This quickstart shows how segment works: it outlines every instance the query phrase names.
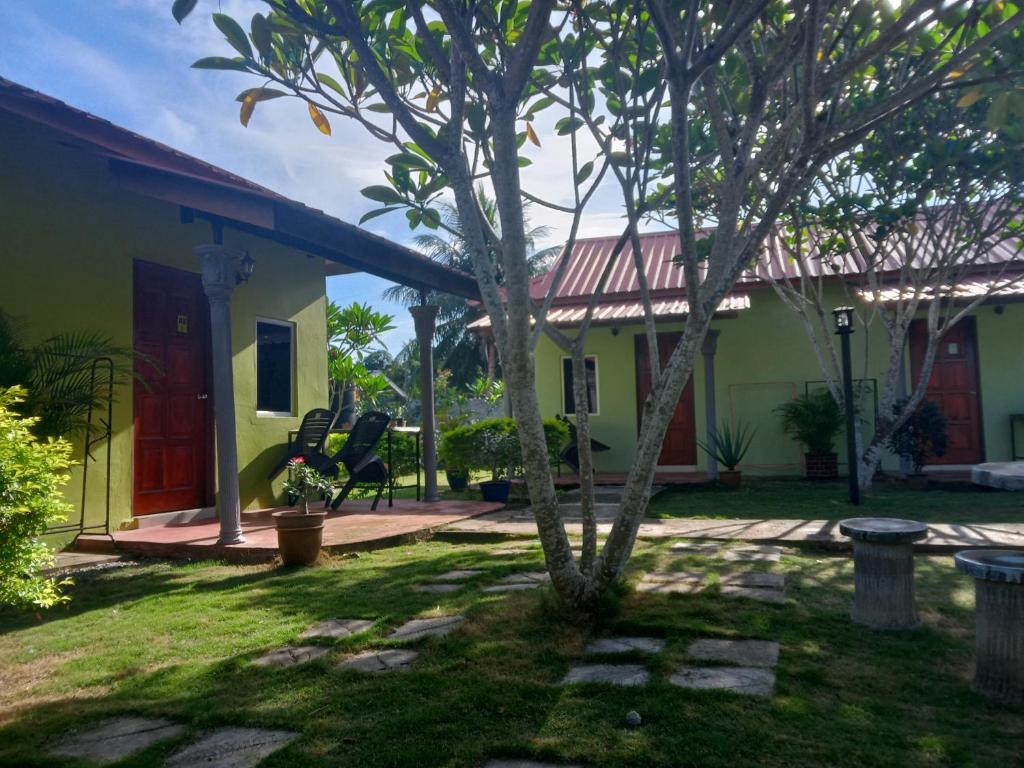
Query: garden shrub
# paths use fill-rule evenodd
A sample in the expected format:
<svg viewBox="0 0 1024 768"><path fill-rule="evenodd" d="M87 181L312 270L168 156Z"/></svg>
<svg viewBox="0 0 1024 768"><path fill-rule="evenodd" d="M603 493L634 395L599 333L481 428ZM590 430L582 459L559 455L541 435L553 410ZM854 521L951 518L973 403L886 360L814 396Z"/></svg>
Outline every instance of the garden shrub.
<svg viewBox="0 0 1024 768"><path fill-rule="evenodd" d="M70 508L60 489L67 480L72 445L61 439L38 440L32 433L38 419L22 417L14 411L15 406L25 400L25 390L16 386L6 389L0 388L0 603L23 607L48 607L68 599L60 594L61 583L40 576L39 571L53 564L53 554L39 539L49 526L65 520Z"/></svg>
<svg viewBox="0 0 1024 768"><path fill-rule="evenodd" d="M496 435L511 437L514 441L510 447L509 454L516 469L521 462L516 425L512 418L498 418L484 419L471 424L454 428L442 435L439 451L439 457L448 471L454 471L493 470L488 454L488 443ZM568 425L556 419L545 419L543 425L550 464L555 465L562 449L569 439Z"/></svg>
<svg viewBox="0 0 1024 768"><path fill-rule="evenodd" d="M398 483L402 477L415 474L417 469L416 454L416 435L407 433L396 432L391 435L392 443L392 462L391 473L394 483ZM325 450L328 456L333 456L346 444L348 433L331 433L328 438ZM387 433L381 439L374 451L387 463ZM340 472L344 475L344 466L339 466Z"/></svg>

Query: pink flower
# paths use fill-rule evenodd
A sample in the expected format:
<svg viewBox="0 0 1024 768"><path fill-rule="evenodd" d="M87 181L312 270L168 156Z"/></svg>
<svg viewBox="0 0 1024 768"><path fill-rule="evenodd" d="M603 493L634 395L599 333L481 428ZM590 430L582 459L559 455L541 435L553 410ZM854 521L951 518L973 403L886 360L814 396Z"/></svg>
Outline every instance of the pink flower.
<svg viewBox="0 0 1024 768"><path fill-rule="evenodd" d="M290 463L294 465L300 465L305 464L305 461L303 457L299 456L292 459Z"/></svg>

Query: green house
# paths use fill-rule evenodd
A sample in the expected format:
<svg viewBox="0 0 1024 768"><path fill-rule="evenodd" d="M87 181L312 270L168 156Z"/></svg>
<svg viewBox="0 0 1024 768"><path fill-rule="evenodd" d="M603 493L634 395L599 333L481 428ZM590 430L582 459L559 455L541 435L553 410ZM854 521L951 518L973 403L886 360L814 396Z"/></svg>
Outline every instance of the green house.
<svg viewBox="0 0 1024 768"><path fill-rule="evenodd" d="M785 270L786 261L777 254L748 271L716 310L708 343L680 400L663 445L658 468L666 471L697 472L705 470L708 459L697 443L707 436L709 409L714 408L718 422L743 423L757 429L741 470L757 475L800 475L805 461L801 447L785 434L775 408L783 402L822 385L823 376L801 321L763 278L765 269ZM1024 302L1024 280L990 298L950 331L940 346L926 397L939 403L948 421L949 449L933 463L949 468L1011 459L1011 431L1016 423L1016 451L1024 454L1024 417L1010 418L1024 412ZM638 435L640 407L650 387L642 308L631 246L619 254L595 313L586 348L593 438L610 446L610 451L594 454L596 471L615 474L629 470ZM641 235L641 248L659 331L662 358L667 358L677 338L687 309L682 270L672 262L680 244L675 231ZM570 260L547 317L568 334L577 326L613 252L617 237L582 239L560 258ZM536 351L538 393L544 417L572 413L571 371L567 355L543 335ZM853 336L853 372L868 394L875 391L886 368L888 345L881 323L874 323L866 335L862 329ZM913 327L905 359L907 382L916 382L921 336ZM547 274L535 279L530 289L536 301L543 301L558 266L557 262ZM836 276L825 293L835 307L847 301ZM889 454L883 461L884 469L897 470L899 459ZM1024 272L1024 259L1011 264L1007 274ZM866 413L868 431L874 413ZM846 460L839 444L840 463Z"/></svg>

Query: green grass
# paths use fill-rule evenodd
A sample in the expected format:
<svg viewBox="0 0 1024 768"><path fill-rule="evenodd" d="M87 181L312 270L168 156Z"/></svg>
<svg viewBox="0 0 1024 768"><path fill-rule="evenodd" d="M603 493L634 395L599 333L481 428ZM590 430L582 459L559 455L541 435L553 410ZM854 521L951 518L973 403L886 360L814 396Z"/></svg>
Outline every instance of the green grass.
<svg viewBox="0 0 1024 768"><path fill-rule="evenodd" d="M598 631L660 636L668 640L665 653L648 661L653 681L643 688L556 685L590 634L564 622L549 590L483 596L476 587L517 569L540 566L540 555L500 556L489 546L424 542L294 570L215 564L153 565L96 575L73 588L71 605L39 617L0 613L0 766L76 766L45 756L44 748L72 729L115 714L169 716L190 726L185 738L147 750L119 767L157 765L172 749L215 725L247 725L297 730L301 737L265 762L264 766L438 766L472 768L497 755L579 763L593 768L671 766L1018 766L1024 750L1024 712L990 704L970 690L974 595L970 581L953 570L950 557L918 558L918 595L925 627L916 632L876 633L854 627L848 617L853 575L848 557L794 556L770 567L788 573L788 602L780 607L720 598L713 588L699 596L643 595L622 589ZM705 636L771 639L782 643L776 696L770 701L678 689L666 683L691 640ZM387 645L385 631L409 618L438 612L467 614L469 620L453 635L420 643L421 657L408 673L367 676L334 668L344 653ZM379 619L372 633L336 643L326 659L291 669L256 669L247 662L267 650L292 641L314 621L330 617ZM664 567L725 572L721 564L698 557L669 560L666 545L639 544L626 581L638 580L641 570ZM408 587L454 567L487 569L472 586L452 595L422 595ZM624 727L625 712L640 711L645 724L635 732Z"/></svg>
<svg viewBox="0 0 1024 768"><path fill-rule="evenodd" d="M910 518L924 522L971 523L1024 522L1024 494L964 487L932 488L925 490L912 490L891 481L877 481L871 493L865 495L858 509L849 504L846 483L820 483L789 479L769 479L744 477L742 488L730 489L715 485L703 486L679 486L665 490L652 500L648 514L653 517L739 518L748 519L835 519L854 516L881 516Z"/></svg>

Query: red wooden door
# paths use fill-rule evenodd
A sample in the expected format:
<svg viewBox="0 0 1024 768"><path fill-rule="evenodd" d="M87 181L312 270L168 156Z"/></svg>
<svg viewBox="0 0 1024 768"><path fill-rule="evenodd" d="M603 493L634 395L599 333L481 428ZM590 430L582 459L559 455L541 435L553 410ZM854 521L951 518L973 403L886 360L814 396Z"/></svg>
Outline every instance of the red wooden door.
<svg viewBox="0 0 1024 768"><path fill-rule="evenodd" d="M136 380L134 388L134 514L140 515L207 506L210 502L210 450L208 406L208 352L207 307L199 275L136 260L134 264L134 348L153 361L140 357L136 361L136 372L146 383Z"/></svg>
<svg viewBox="0 0 1024 768"><path fill-rule="evenodd" d="M928 458L930 464L973 464L983 461L983 453L977 356L976 327L974 318L966 318L954 326L939 343L932 373L926 389L926 398L936 403L947 422L947 448L945 456ZM927 326L925 320L915 320L910 327L910 349L913 381L915 386L919 380L927 343Z"/></svg>
<svg viewBox="0 0 1024 768"><path fill-rule="evenodd" d="M697 461L695 419L694 390L692 376L679 399L667 430L658 463L659 466L695 466ZM638 417L638 424L643 405L651 389L651 376L646 339L645 335L637 335L635 339ZM662 366L666 364L680 337L679 333L659 333L658 338L659 353Z"/></svg>

